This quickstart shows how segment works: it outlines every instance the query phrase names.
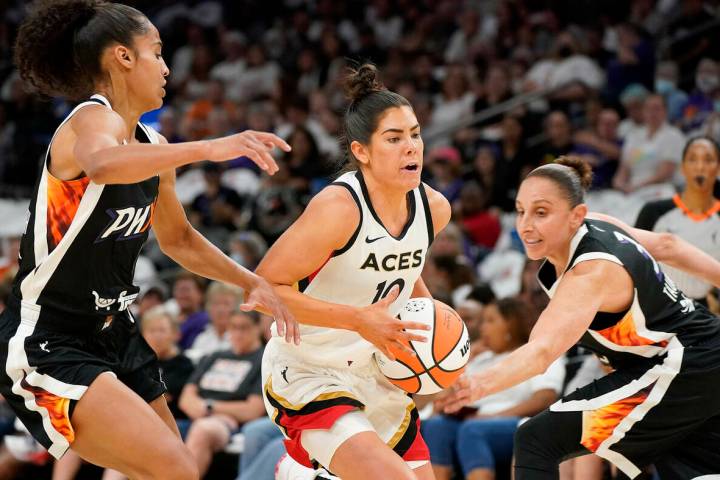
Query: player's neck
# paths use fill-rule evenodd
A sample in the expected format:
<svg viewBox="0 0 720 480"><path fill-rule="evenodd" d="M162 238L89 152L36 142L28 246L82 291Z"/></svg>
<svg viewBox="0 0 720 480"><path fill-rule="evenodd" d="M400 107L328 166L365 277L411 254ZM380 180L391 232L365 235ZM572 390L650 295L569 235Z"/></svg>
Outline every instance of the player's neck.
<svg viewBox="0 0 720 480"><path fill-rule="evenodd" d="M687 189L681 193L681 200L690 212L700 214L704 213L710 209L716 200L712 195L705 192Z"/></svg>
<svg viewBox="0 0 720 480"><path fill-rule="evenodd" d="M110 103L113 110L121 116L126 126L127 136L126 141L131 142L135 137L135 130L141 116L144 112L131 100L131 96L127 92L123 92L120 88L115 88L111 85L101 85L95 91L104 96Z"/></svg>
<svg viewBox="0 0 720 480"><path fill-rule="evenodd" d="M370 200L375 211L378 215L384 226L389 230L391 234L396 235L400 233L407 222L408 218L407 192L385 188L369 175L365 175L365 179Z"/></svg>

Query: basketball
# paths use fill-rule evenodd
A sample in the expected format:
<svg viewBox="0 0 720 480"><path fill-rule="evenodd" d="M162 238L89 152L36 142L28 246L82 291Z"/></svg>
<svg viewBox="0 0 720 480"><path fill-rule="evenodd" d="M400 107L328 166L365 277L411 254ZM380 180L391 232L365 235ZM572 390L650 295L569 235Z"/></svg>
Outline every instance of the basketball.
<svg viewBox="0 0 720 480"><path fill-rule="evenodd" d="M382 373L395 385L408 393L424 395L436 393L450 386L462 374L469 358L470 343L467 328L458 314L446 304L430 298L412 298L405 305L399 315L401 320L425 323L432 329L422 333L427 335L428 342L411 341L411 348L417 353L416 357L406 352L394 351L397 360L392 361L379 352L374 355Z"/></svg>

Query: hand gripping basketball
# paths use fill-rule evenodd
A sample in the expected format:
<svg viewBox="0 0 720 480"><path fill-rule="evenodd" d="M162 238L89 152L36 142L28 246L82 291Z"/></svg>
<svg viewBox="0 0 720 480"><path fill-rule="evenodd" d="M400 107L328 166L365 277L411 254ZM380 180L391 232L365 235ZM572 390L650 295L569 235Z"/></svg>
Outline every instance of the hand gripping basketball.
<svg viewBox="0 0 720 480"><path fill-rule="evenodd" d="M389 307L397 298L401 290L397 286L392 288L386 297L371 305L360 309L357 324L357 333L377 347L385 355L394 361L396 352L404 352L410 355L415 355L409 344L410 341L427 342L427 337L410 332L420 330L427 331L431 327L421 322L408 322L392 316L388 311Z"/></svg>

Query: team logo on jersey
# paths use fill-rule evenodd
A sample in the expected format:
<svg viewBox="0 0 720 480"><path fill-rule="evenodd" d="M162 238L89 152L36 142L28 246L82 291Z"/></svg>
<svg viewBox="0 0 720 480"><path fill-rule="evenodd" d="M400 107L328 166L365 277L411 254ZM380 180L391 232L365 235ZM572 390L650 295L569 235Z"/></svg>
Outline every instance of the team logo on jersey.
<svg viewBox="0 0 720 480"><path fill-rule="evenodd" d="M128 295L126 290L122 291L117 298L102 298L97 292L93 290L92 293L95 299L95 309L99 311L101 310L110 311L112 306L116 303L118 304L117 311L121 311L126 310L128 306L134 302L138 295L138 293L130 294Z"/></svg>
<svg viewBox="0 0 720 480"><path fill-rule="evenodd" d="M398 255L394 254L389 254L384 257L378 258L374 253L370 253L359 269L372 269L376 271L390 271L403 270L420 266L422 262L423 249L419 249L413 252L404 252Z"/></svg>
<svg viewBox="0 0 720 480"><path fill-rule="evenodd" d="M148 230L151 224L155 203L151 203L147 205L139 207L129 207L118 209L111 209L105 210L112 219L95 241L97 243L105 240L109 238L113 238L118 241L131 239L142 235Z"/></svg>

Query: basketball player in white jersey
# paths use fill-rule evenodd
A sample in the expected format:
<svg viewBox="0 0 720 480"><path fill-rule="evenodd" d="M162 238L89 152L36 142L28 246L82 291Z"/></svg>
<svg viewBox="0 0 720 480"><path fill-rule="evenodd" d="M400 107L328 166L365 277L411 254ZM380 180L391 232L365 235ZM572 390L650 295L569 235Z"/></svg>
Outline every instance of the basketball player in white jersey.
<svg viewBox="0 0 720 480"><path fill-rule="evenodd" d="M198 478L197 468L183 444L163 396L164 390L155 355L141 336L128 308L139 290L132 282L137 256L152 226L163 251L185 268L206 277L241 286L249 293L244 309L262 306L286 322L293 322L267 282L236 264L191 227L175 194L175 167L203 160L223 161L247 155L271 175L278 169L268 152L276 146L289 150L287 144L270 133L248 132L208 141L168 145L164 138L138 121L142 114L161 107L168 69L162 57L158 31L141 12L124 5L97 0L41 0L20 27L14 52L21 76L44 94L84 100L57 129L50 144L31 206L28 226L21 243L21 262L8 307L0 317L0 392L36 439L58 459L70 448L92 463L119 471L131 478L187 480Z"/></svg>
<svg viewBox="0 0 720 480"><path fill-rule="evenodd" d="M420 330L421 324L399 321L395 317L410 296L431 296L420 276L428 249L436 233L445 227L451 216L450 205L442 195L421 183L423 143L415 113L405 98L384 88L377 79L375 66L365 64L347 78L346 89L351 102L345 116L346 139L352 170L342 175L313 199L303 214L272 247L256 271L277 286L276 290L301 325L302 344L291 345L274 336L266 347L263 364L264 394L268 413L285 435L287 452L294 460L311 468L320 465L344 480L383 478L398 480L433 479L428 450L420 434L417 410L410 396L389 383L374 364L373 354L379 350L388 355L405 347L400 341L423 338L420 334L402 330Z"/></svg>

